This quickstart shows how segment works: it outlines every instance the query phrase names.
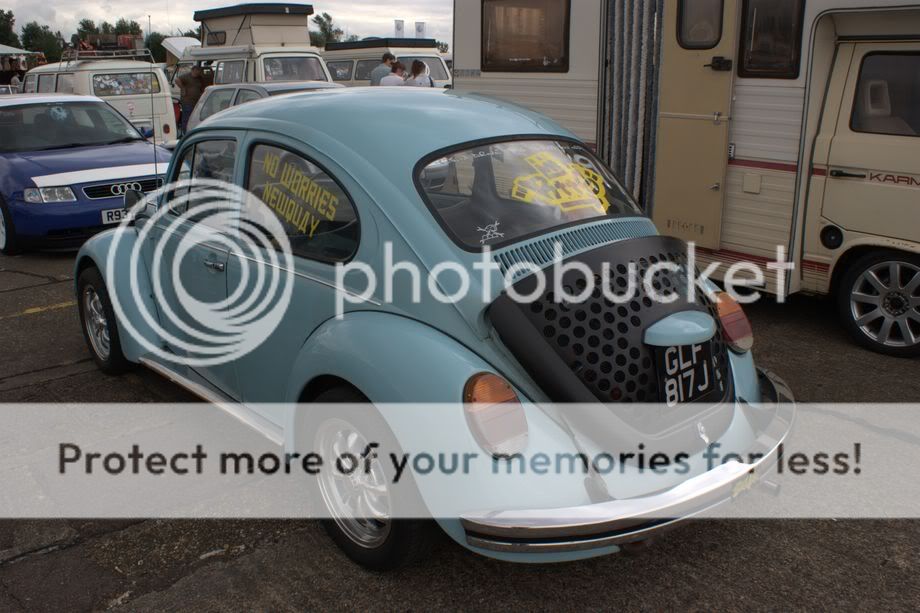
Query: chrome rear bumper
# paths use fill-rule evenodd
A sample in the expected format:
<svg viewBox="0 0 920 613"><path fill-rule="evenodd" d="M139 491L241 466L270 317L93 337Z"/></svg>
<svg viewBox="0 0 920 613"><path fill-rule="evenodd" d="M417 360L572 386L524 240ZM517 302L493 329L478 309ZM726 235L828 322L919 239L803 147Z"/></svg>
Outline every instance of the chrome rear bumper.
<svg viewBox="0 0 920 613"><path fill-rule="evenodd" d="M761 459L751 464L728 462L662 493L641 498L612 501L578 507L535 510L509 510L465 515L461 520L469 546L490 551L509 553L552 553L582 551L626 544L644 540L656 533L729 500L751 487L775 465L780 446L789 432L795 413L792 394L784 382L768 371L759 371L763 400L760 406L750 410L769 417L760 429L758 439L745 454L761 455Z"/></svg>

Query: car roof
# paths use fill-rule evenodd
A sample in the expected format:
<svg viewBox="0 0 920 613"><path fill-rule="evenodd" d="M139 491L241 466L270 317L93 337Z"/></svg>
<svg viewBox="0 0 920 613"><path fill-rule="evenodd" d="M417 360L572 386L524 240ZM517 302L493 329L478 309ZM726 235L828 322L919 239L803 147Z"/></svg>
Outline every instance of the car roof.
<svg viewBox="0 0 920 613"><path fill-rule="evenodd" d="M118 71L131 70L143 72L162 69L156 65L149 62L130 60L100 59L85 59L66 62L51 63L36 67L28 71L28 74L34 74L85 71L91 70L98 71Z"/></svg>
<svg viewBox="0 0 920 613"><path fill-rule="evenodd" d="M216 129L247 129L268 131L309 143L356 174L358 163L375 168L388 177L408 177L417 162L433 152L473 141L522 135L575 138L573 134L546 117L510 103L489 97L436 88L392 87L357 87L288 94L230 108L212 117L194 132Z"/></svg>
<svg viewBox="0 0 920 613"><path fill-rule="evenodd" d="M105 102L96 96L52 93L29 93L25 94L19 94L6 98L0 99L0 107L17 106L21 105L47 103L90 102L98 102L103 103Z"/></svg>
<svg viewBox="0 0 920 613"><path fill-rule="evenodd" d="M280 91L306 90L328 89L343 88L343 85L326 81L273 81L271 82L248 82L221 84L212 85L208 87L208 91L217 90L244 88L250 88L261 89L268 93Z"/></svg>

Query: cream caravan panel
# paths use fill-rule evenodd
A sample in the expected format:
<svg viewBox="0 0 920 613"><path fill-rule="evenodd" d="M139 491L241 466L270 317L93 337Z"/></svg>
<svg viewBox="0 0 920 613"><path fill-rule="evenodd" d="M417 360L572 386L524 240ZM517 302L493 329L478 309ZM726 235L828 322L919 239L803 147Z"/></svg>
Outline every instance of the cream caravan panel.
<svg viewBox="0 0 920 613"><path fill-rule="evenodd" d="M804 87L789 86L780 80L737 80L734 87L732 118L731 142L736 146L736 159L776 161L794 163L798 161L805 93Z"/></svg>
<svg viewBox="0 0 920 613"><path fill-rule="evenodd" d="M510 101L547 115L588 143L595 144L597 139L597 106L599 93L600 47L603 4L601 0L572 0L571 5L569 48L569 71L565 73L545 73L481 72L482 16L482 0L454 0L454 88L459 91L474 92Z"/></svg>
<svg viewBox="0 0 920 613"><path fill-rule="evenodd" d="M790 172L732 165L728 169L726 185L726 206L723 214L721 247L726 250L744 253L771 259L776 258L777 246L788 247L793 211L796 173Z"/></svg>
<svg viewBox="0 0 920 613"><path fill-rule="evenodd" d="M291 26L253 25L251 29L252 44L261 45L302 46L309 46L311 43L309 34L307 30L304 26Z"/></svg>

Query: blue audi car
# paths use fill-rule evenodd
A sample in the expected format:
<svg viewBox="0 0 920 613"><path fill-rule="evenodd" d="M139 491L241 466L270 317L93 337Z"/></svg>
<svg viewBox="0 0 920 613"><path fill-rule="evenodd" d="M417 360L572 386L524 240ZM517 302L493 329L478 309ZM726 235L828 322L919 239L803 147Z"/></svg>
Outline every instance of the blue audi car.
<svg viewBox="0 0 920 613"><path fill-rule="evenodd" d="M95 233L122 220L122 196L127 189L155 190L167 168L171 153L150 143L121 115L104 101L92 96L34 94L0 98L0 251L9 255L28 247L73 248Z"/></svg>

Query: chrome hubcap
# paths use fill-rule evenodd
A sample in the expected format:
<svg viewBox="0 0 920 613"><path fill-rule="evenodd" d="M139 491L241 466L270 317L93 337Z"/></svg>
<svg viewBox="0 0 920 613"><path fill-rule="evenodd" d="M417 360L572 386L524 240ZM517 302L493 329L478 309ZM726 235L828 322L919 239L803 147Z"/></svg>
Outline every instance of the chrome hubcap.
<svg viewBox="0 0 920 613"><path fill-rule="evenodd" d="M362 547L373 548L380 546L387 538L391 525L390 520L391 512L389 491L387 479L379 460L373 460L367 466L363 456L367 454L368 442L364 435L350 423L340 418L333 418L323 423L317 433L314 448L319 450L326 462L319 476L319 488L323 501L335 522L351 540Z"/></svg>
<svg viewBox="0 0 920 613"><path fill-rule="evenodd" d="M910 263L893 261L880 263L867 270L859 277L851 291L851 310L854 320L864 334L874 341L889 347L912 347L920 344L920 268Z"/></svg>
<svg viewBox="0 0 920 613"><path fill-rule="evenodd" d="M82 298L83 304L83 322L89 339L94 351L101 360L106 361L110 354L110 334L107 320L101 299L93 287L89 286L84 289Z"/></svg>

